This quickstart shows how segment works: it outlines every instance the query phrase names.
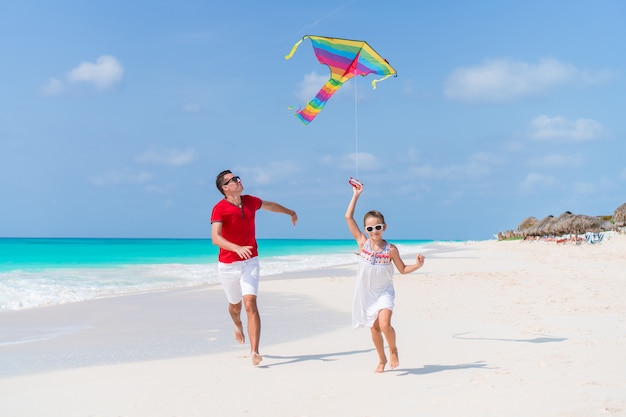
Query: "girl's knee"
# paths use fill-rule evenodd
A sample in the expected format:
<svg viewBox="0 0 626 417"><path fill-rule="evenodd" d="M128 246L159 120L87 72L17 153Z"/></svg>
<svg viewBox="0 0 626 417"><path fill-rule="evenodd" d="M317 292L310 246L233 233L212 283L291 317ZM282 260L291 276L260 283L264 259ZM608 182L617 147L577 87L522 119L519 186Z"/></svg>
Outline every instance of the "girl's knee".
<svg viewBox="0 0 626 417"><path fill-rule="evenodd" d="M371 334L372 340L376 341L376 340L380 339L381 341L383 338L383 332L379 330L375 330L373 327L371 330Z"/></svg>
<svg viewBox="0 0 626 417"><path fill-rule="evenodd" d="M381 331L380 325L378 319L376 319L370 328L370 329L372 332L373 333L377 333Z"/></svg>
<svg viewBox="0 0 626 417"><path fill-rule="evenodd" d="M381 323L380 328L383 333L386 333L390 331L393 331L394 329L391 325L390 323Z"/></svg>
<svg viewBox="0 0 626 417"><path fill-rule="evenodd" d="M378 317L376 321L380 329L384 332L388 331L392 329L391 324L391 319L392 315L391 311L387 309L384 309L379 312Z"/></svg>

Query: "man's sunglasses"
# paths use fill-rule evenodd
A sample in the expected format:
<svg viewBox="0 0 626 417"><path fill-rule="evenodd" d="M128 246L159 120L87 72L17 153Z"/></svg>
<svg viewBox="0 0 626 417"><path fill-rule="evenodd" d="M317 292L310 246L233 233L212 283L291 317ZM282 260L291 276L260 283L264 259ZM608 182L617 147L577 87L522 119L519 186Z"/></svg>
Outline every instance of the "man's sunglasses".
<svg viewBox="0 0 626 417"><path fill-rule="evenodd" d="M378 231L382 230L384 226L383 224L378 224L374 226L369 226L365 227L365 228L367 232L372 232L374 229Z"/></svg>
<svg viewBox="0 0 626 417"><path fill-rule="evenodd" d="M233 176L225 182L224 183L223 185L225 186L234 181L235 182L240 182L241 178L238 176Z"/></svg>

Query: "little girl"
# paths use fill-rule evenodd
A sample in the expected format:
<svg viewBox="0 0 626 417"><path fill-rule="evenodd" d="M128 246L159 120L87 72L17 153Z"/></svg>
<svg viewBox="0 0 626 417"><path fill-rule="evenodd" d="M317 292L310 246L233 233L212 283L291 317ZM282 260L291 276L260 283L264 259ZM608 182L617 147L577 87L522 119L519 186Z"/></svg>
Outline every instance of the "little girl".
<svg viewBox="0 0 626 417"><path fill-rule="evenodd" d="M363 190L363 185L357 184L353 186L353 194L345 215L348 227L359 246L359 260L353 306L352 323L354 328L367 326L371 328L372 339L379 357L379 363L374 372L383 372L387 363L387 358L384 351L383 333L389 347L390 368L394 370L399 364L395 330L391 325L391 320L395 296L392 277L394 272L393 264L401 274L411 273L424 265L424 257L421 253L417 255L415 264L406 265L401 258L396 246L385 241L382 236L386 228L386 224L382 213L374 210L367 212L364 217L364 227L367 234L362 233L353 217L356 203Z"/></svg>

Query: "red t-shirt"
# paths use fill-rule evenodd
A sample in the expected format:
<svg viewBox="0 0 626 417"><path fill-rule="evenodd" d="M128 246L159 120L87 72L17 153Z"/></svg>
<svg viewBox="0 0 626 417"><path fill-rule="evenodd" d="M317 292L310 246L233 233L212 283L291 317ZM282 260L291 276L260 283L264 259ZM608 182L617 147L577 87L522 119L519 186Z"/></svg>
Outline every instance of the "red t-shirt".
<svg viewBox="0 0 626 417"><path fill-rule="evenodd" d="M255 235L255 217L256 211L260 209L263 201L257 197L249 195L241 195L242 204L241 208L231 203L225 199L221 200L214 206L211 217L211 223L216 222L222 222L222 236L227 240L241 246L252 246L252 257L258 256L258 248ZM224 263L230 263L242 260L237 253L220 248L218 257L218 261Z"/></svg>

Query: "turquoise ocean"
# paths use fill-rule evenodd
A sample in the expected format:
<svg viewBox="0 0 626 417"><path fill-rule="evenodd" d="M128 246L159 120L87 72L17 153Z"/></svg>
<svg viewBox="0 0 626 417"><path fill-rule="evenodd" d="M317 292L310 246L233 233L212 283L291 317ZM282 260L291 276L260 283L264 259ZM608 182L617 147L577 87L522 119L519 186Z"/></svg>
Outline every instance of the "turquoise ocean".
<svg viewBox="0 0 626 417"><path fill-rule="evenodd" d="M126 294L217 283L217 249L209 239L113 239L67 238L0 238L0 311L26 309ZM328 240L258 239L262 276L291 273L355 263L355 240ZM402 254L407 254L427 251L430 240L393 240Z"/></svg>

